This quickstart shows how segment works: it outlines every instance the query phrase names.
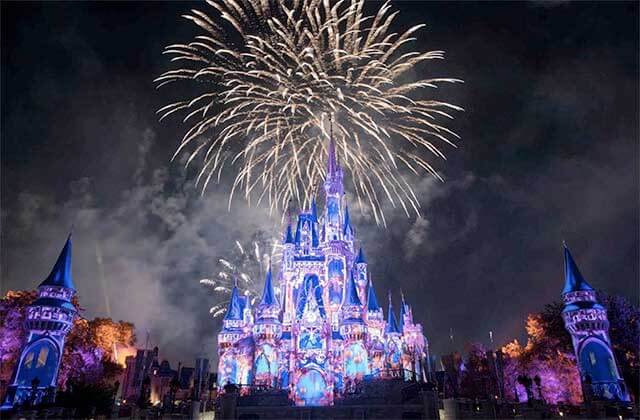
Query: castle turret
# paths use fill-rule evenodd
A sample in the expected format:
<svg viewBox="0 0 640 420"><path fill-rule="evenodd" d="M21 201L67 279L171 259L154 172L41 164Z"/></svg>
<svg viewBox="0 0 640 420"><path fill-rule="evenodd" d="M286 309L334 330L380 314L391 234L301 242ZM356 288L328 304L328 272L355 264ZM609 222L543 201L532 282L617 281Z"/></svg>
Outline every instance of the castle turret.
<svg viewBox="0 0 640 420"><path fill-rule="evenodd" d="M391 297L391 293L389 291L388 316L387 324L385 330L385 344L386 364L389 369L402 369L402 336L393 308Z"/></svg>
<svg viewBox="0 0 640 420"><path fill-rule="evenodd" d="M618 370L608 332L609 326L606 309L598 303L595 290L589 285L580 272L566 244L564 250L565 284L562 294L564 304L563 317L565 327L571 336L581 377L584 399L629 401L629 395L625 384Z"/></svg>
<svg viewBox="0 0 640 420"><path fill-rule="evenodd" d="M343 368L345 380L358 379L369 373L369 362L368 353L365 346L367 335L367 329L364 318L363 306L358 296L354 275L352 269L346 288L344 301L342 305L341 312L340 333L344 339Z"/></svg>
<svg viewBox="0 0 640 420"><path fill-rule="evenodd" d="M352 270L347 282L344 300L341 307L341 313L340 330L341 334L344 338L363 339L365 331L364 328L358 328L354 330L349 326L354 325L359 325L364 326L363 306L358 295L353 272ZM357 334L352 337L351 334Z"/></svg>
<svg viewBox="0 0 640 420"><path fill-rule="evenodd" d="M24 324L29 333L27 343L23 348L12 382L7 391L3 407L10 407L31 400L32 405L42 402L52 402L55 397L56 384L63 353L66 336L72 328L77 311L71 300L76 292L72 277L71 263L72 253L72 239L70 234L50 274L38 287L38 298L27 308L27 317Z"/></svg>
<svg viewBox="0 0 640 420"><path fill-rule="evenodd" d="M293 293L295 278L293 274L295 247L295 243L290 220L289 220L284 237L282 249L282 262L281 283L281 287L283 299L283 324L287 326L291 325L295 311L295 305Z"/></svg>
<svg viewBox="0 0 640 420"><path fill-rule="evenodd" d="M244 334L243 330L244 322L244 303L236 284L232 289L228 306L227 311L223 319L223 328L218 338L219 345L220 349L224 350L240 339Z"/></svg>
<svg viewBox="0 0 640 420"><path fill-rule="evenodd" d="M318 216L317 206L315 197L313 197L311 205L311 213L313 220L313 222L317 224L319 219Z"/></svg>
<svg viewBox="0 0 640 420"><path fill-rule="evenodd" d="M412 309L406 301L402 292L402 302L400 316L400 322L399 329L402 336L402 340L404 344L403 349L403 366L406 379L412 379L414 374L419 381L423 376L423 360L428 352L427 345L423 332L422 325L414 323Z"/></svg>
<svg viewBox="0 0 640 420"><path fill-rule="evenodd" d="M370 277L367 290L366 310L367 332L367 346L369 350L370 372L375 373L381 371L385 366L385 360L384 356L385 348L384 335L385 325L383 311L378 302L374 287Z"/></svg>
<svg viewBox="0 0 640 420"><path fill-rule="evenodd" d="M265 283L262 296L260 302L257 307L256 323L280 323L279 319L278 319L281 308L273 286L271 265L270 263L265 279Z"/></svg>
<svg viewBox="0 0 640 420"><path fill-rule="evenodd" d="M253 352L253 339L247 321L246 307L249 303L248 296L240 296L238 287L235 284L232 289L228 307L223 322L223 329L218 335L218 353L219 357L218 368L218 386L222 388L228 383L237 384L244 384L249 383L252 368Z"/></svg>
<svg viewBox="0 0 640 420"><path fill-rule="evenodd" d="M265 280L265 284L261 300L257 307L257 312L256 321L253 327L253 335L255 346L254 383L261 385L275 386L279 376L279 341L282 335L282 326L278 318L280 310L280 305L278 301L273 287L271 266L270 264Z"/></svg>
<svg viewBox="0 0 640 420"><path fill-rule="evenodd" d="M349 210L348 205L345 205L345 212L343 228L342 235L343 239L348 243L351 252L353 252L353 245L355 237L355 230L351 223Z"/></svg>

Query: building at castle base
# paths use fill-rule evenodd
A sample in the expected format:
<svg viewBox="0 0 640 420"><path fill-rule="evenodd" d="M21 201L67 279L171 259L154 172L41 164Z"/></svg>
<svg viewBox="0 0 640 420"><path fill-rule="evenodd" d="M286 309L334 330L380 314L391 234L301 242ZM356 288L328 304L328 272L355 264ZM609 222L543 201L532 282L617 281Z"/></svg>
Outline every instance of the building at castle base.
<svg viewBox="0 0 640 420"><path fill-rule="evenodd" d="M299 214L295 231L289 222L284 236L281 269L277 276L269 270L261 300L255 307L234 287L218 340L218 383L221 388L228 384L260 385L288 391L290 399L300 406L329 406L365 377L402 376L405 380L426 381L425 362L428 351L428 344L421 325L414 322L411 308L403 299L397 319L390 296L386 319L379 304L368 270L364 252L357 242L347 206L343 198L343 172L336 157L335 144L330 140L325 185L325 210L319 213L314 199L309 210Z"/></svg>
<svg viewBox="0 0 640 420"><path fill-rule="evenodd" d="M71 264L72 242L69 236L50 274L38 287L38 298L28 307L25 327L29 333L27 343L23 348L10 385L1 409L9 409L14 406L28 403L32 405L54 401L57 384L58 373L63 354L65 339L72 327L77 311L71 301L76 292L72 279Z"/></svg>

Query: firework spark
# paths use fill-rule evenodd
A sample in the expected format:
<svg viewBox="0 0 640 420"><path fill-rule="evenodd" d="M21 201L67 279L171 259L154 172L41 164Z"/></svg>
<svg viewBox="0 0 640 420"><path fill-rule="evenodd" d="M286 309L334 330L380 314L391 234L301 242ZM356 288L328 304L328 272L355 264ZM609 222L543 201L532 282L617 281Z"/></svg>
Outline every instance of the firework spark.
<svg viewBox="0 0 640 420"><path fill-rule="evenodd" d="M415 33L425 25L417 25L399 33L391 33L391 26L398 13L387 2L371 17L363 12L364 0L296 0L289 2L266 0L207 0L217 15L215 19L197 9L184 16L205 31L190 43L170 45L164 50L179 67L166 72L156 79L158 87L177 81L197 82L203 93L165 106L158 111L161 120L175 113L184 115L183 122L191 124L173 157L188 149L187 166L198 157L203 161L196 181L204 189L212 179L219 181L224 168L230 165L238 167L229 200L239 191L247 199L268 200L271 209L284 208L291 198L306 206L325 175L324 160L331 125L340 158L351 173L351 183L360 206L370 207L377 222L384 222L381 203L386 199L395 207L400 205L408 215L413 211L419 215L419 201L400 167L416 175L427 173L441 179L425 155L446 158L439 147L443 144L454 146L458 136L440 121L453 118L450 112L462 109L458 106L426 97L426 92L444 83L462 82L452 78L432 78L413 80L408 74L420 64L444 58L444 51L419 52L411 49Z"/></svg>
<svg viewBox="0 0 640 420"><path fill-rule="evenodd" d="M257 239L245 245L236 241L233 253L229 258L222 258L218 259L220 270L214 278L206 278L199 281L203 285L211 289L218 298L217 303L210 308L210 312L215 318L224 314L228 306L232 289L237 283L240 293L247 297L252 305L261 297L265 276L271 262L277 263L281 255L281 245L277 238L269 241Z"/></svg>

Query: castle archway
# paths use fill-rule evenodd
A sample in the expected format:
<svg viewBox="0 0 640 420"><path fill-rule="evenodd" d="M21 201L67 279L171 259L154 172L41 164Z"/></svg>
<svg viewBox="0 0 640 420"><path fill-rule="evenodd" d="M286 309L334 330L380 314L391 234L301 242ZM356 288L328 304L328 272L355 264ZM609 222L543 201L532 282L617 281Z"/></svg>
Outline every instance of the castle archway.
<svg viewBox="0 0 640 420"><path fill-rule="evenodd" d="M599 340L592 339L586 342L580 352L580 367L584 376L589 375L594 383L601 382L616 382L618 379L618 374L615 362L613 356L607 346Z"/></svg>
<svg viewBox="0 0 640 420"><path fill-rule="evenodd" d="M32 386L32 381L37 378L40 387L51 386L55 386L55 381L60 357L60 353L55 343L48 339L44 338L37 341L30 345L22 358L16 382L18 386Z"/></svg>
<svg viewBox="0 0 640 420"><path fill-rule="evenodd" d="M321 372L315 369L309 369L301 375L295 387L296 399L296 404L306 406L320 406L328 404L327 389L327 384Z"/></svg>

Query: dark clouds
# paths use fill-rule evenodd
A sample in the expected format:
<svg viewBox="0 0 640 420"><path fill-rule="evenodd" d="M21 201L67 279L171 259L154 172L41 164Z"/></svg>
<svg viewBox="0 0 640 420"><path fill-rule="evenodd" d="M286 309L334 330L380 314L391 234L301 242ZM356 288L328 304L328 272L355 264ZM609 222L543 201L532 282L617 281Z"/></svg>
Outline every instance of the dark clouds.
<svg viewBox="0 0 640 420"><path fill-rule="evenodd" d="M440 164L447 183L426 179L414 180L423 206L423 217L407 219L399 208L388 212L388 229L377 228L368 217L354 213L358 235L363 241L380 299L387 288L403 288L437 353L450 349L449 328L453 329L457 346L469 340L487 341L491 329L498 343L522 334L525 315L557 297L562 285L561 241L567 240L585 276L594 286L638 300L638 287L638 7L636 3L565 3L555 7L540 7L532 3L402 3L399 26L425 20L429 27L420 40L427 48L447 50L447 60L428 71L464 79L466 83L438 92L466 109L452 125L463 137L460 149L448 151L448 162ZM197 353L213 354L217 323L207 316L212 297L196 281L214 272L217 258L227 254L234 240L248 238L258 229L281 228L265 209L249 208L240 200L227 212L227 184L212 188L201 198L179 162L168 162L181 130L175 122L157 124L155 110L169 100L170 92L155 91L151 79L167 67L160 49L168 43L189 38L194 29L177 18L190 4L147 3L2 3L2 290L33 287L47 275L71 224L75 223L74 275L88 316L106 315L108 301L113 317L135 321L143 335L146 328L165 356L188 362Z"/></svg>

